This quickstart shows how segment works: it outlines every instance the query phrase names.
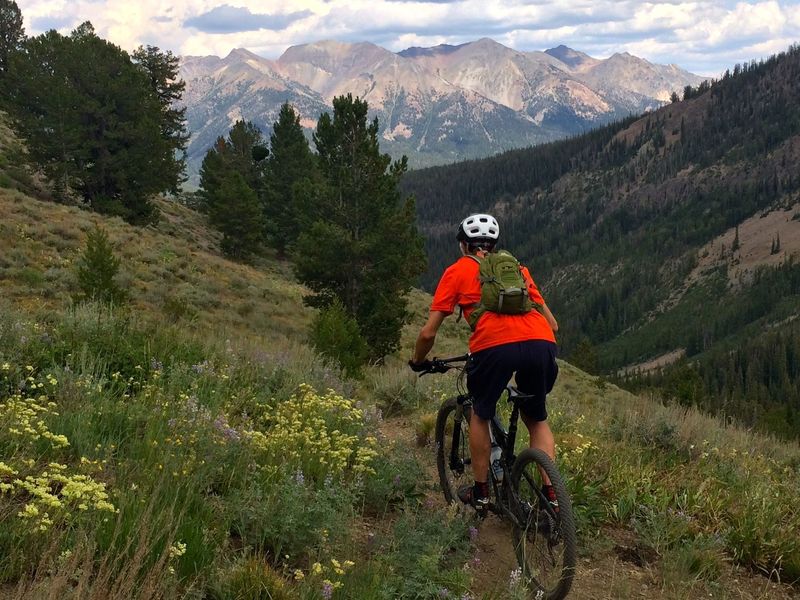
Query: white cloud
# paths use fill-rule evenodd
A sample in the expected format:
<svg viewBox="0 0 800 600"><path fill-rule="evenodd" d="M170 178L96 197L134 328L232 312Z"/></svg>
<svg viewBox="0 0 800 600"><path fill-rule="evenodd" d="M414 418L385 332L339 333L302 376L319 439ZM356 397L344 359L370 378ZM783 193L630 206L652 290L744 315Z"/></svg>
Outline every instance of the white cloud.
<svg viewBox="0 0 800 600"><path fill-rule="evenodd" d="M42 32L35 27L55 26L66 32L84 20L91 20L100 34L129 51L140 44L152 44L182 54L226 54L233 48L244 47L268 57L278 57L288 46L323 39L371 41L393 50L444 43L459 43L488 36L519 50L541 50L563 43L601 58L623 50L657 62L673 62L702 74L717 74L733 63L769 55L800 39L800 0L693 0L652 0L646 3L632 0L430 0L188 0L175 0L167 4L159 0L17 0L25 18L29 35ZM236 9L231 14L269 15L275 19L261 21L274 29L211 34L186 26L187 21L209 13L224 5ZM288 15L310 11L307 17L293 21Z"/></svg>

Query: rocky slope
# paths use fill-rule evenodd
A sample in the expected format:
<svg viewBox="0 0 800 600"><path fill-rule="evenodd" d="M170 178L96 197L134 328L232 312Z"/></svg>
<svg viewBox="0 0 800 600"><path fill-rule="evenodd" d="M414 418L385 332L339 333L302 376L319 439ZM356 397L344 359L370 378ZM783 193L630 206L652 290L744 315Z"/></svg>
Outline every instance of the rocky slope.
<svg viewBox="0 0 800 600"><path fill-rule="evenodd" d="M563 46L543 52L519 52L486 38L458 46L441 45L431 48L410 48L397 54L370 43L319 42L289 48L277 61L266 60L245 50L235 50L226 57L184 57L180 76L187 81L185 100L192 138L189 149L190 161L194 171L216 136L224 135L236 119L246 118L268 132L282 102L290 101L303 116L303 124L311 129L321 111L328 110L334 96L351 92L367 100L381 123L384 148L393 155L408 154L412 165L427 165L490 155L499 151L554 140L624 116L658 107L674 91L701 82L701 78L673 66L655 65L627 54L617 54L602 61Z"/></svg>

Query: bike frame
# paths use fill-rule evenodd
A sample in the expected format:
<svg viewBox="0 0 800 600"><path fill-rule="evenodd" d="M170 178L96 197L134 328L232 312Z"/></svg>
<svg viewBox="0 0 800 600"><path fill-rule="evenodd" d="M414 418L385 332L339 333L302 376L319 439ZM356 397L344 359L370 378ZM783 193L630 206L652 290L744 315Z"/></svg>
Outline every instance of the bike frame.
<svg viewBox="0 0 800 600"><path fill-rule="evenodd" d="M513 466L516 460L515 447L520 417L519 399L523 398L509 384L505 392L505 399L512 404L512 410L507 431L496 413L490 423L491 432L501 449L501 461L504 471L503 481L499 482L490 467L489 473L498 504L488 507L494 512L517 522L517 517L509 503L509 494L515 494L509 482ZM454 416L454 428L449 460L449 466L452 471L463 473L465 465L458 456L461 432L460 422L464 417L464 408L472 409L472 397L469 393L457 395L458 408ZM438 370L433 372L444 372L453 368L464 370L463 366L457 367L452 364L468 361L469 355L445 359L434 359ZM549 502L527 473L523 474L539 498L541 506L545 506L552 517L555 517Z"/></svg>
<svg viewBox="0 0 800 600"><path fill-rule="evenodd" d="M510 391L506 390L506 398L511 401L513 406L508 429L505 428L499 417L496 414L490 422L490 427L495 441L501 449L501 461L504 471L503 481L498 481L492 469L489 472L498 504L489 506L494 511L515 520L515 516L508 505L507 498L508 482L516 457L514 450L518 428L520 409L518 403L509 397ZM464 466L458 457L458 450L460 442L461 432L460 421L465 418L465 408L472 409L472 397L467 394L462 394L457 397L459 409L454 416L455 424L450 452L450 470L463 470Z"/></svg>

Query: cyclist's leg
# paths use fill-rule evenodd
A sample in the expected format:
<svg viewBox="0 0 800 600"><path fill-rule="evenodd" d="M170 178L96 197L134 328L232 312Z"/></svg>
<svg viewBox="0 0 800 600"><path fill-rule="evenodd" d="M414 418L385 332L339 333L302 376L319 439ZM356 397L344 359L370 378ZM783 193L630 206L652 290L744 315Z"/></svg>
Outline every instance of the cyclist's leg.
<svg viewBox="0 0 800 600"><path fill-rule="evenodd" d="M546 453L551 459L555 460L555 444L554 437L547 421L538 421L531 417L521 412L522 419L528 430L530 438L530 447L540 449Z"/></svg>
<svg viewBox="0 0 800 600"><path fill-rule="evenodd" d="M475 482L479 484L483 482L487 482L487 476L489 467L491 450L491 443L489 429L489 424L490 420L483 419L473 410L471 416L469 435L470 454Z"/></svg>
<svg viewBox="0 0 800 600"><path fill-rule="evenodd" d="M470 425L470 449L475 485L485 493L488 488L488 477L491 448L489 429L489 423L495 414L497 402L513 373L514 357L509 355L517 352L512 343L486 349L472 355L467 366L467 386L473 401L473 408Z"/></svg>
<svg viewBox="0 0 800 600"><path fill-rule="evenodd" d="M558 374L558 367L556 361L556 345L551 342L540 340L532 340L522 344L524 350L516 375L516 383L521 392L535 396L532 401L521 406L521 417L528 430L530 447L539 449L545 452L551 459L555 460L555 444L552 432L547 421L546 396L552 389ZM546 485L551 484L544 471L542 475Z"/></svg>

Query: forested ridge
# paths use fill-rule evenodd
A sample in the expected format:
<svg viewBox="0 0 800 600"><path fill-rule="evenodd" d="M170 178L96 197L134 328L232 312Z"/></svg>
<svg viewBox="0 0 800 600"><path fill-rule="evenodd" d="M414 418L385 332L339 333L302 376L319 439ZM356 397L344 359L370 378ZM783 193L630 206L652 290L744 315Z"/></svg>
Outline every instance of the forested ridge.
<svg viewBox="0 0 800 600"><path fill-rule="evenodd" d="M794 245L773 236L766 243L769 255L781 260L766 267L751 257L762 250L744 252L738 245L738 225L752 217L782 210L782 220L796 225L800 192L800 48L794 47L765 61L736 66L716 82L685 90L684 98L640 118L631 118L563 142L507 153L488 159L411 172L404 178L404 187L416 195L420 227L426 235L430 265L422 283L431 290L442 270L458 253L452 236L460 216L477 210L494 212L501 220L502 244L529 265L562 324L560 343L565 354L584 366L616 376L621 369L679 349L685 356L681 363L636 384L656 385L668 396L730 414L771 429L789 419L779 430L790 435L798 428L797 366L791 353L782 361L763 361L763 336L780 330L790 348L797 328L773 325L795 316L800 296L797 280L800 267L791 258ZM679 368L685 377L688 368L700 383L692 394L678 393L666 383ZM760 358L729 362L726 355L745 344ZM737 239L726 246L712 243L735 227ZM782 385L758 384L754 383L777 379Z"/></svg>

